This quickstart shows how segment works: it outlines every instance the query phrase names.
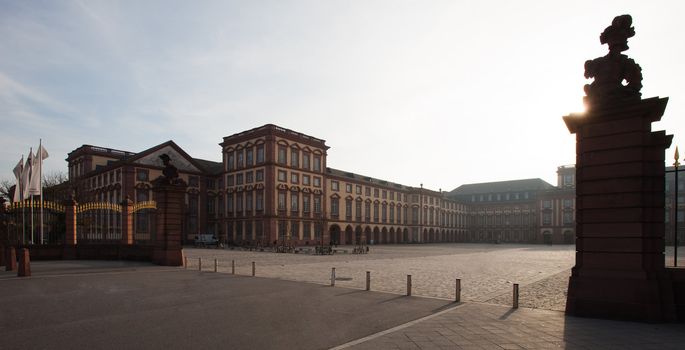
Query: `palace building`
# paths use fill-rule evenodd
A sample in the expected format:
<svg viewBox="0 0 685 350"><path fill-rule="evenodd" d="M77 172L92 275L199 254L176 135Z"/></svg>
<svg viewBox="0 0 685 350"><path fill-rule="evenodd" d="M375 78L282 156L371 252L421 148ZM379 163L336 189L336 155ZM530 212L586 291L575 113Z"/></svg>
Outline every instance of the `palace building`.
<svg viewBox="0 0 685 350"><path fill-rule="evenodd" d="M372 243L477 242L572 243L574 235L575 168L570 166L558 168L559 181L556 187L540 179L534 179L463 185L450 192L437 191L394 183L327 166L327 146L324 140L270 124L224 137L221 143L222 162L193 158L171 140L138 153L86 145L80 147L68 154L69 179L78 201L100 201L116 203L128 198L135 202L151 201L151 181L160 176L163 167L159 156L166 153L178 169L180 176L188 185L184 218L184 242L192 242L198 234L211 234L226 242L272 244L278 241L286 241L296 245ZM133 228L140 234L151 231L150 223L140 216Z"/></svg>

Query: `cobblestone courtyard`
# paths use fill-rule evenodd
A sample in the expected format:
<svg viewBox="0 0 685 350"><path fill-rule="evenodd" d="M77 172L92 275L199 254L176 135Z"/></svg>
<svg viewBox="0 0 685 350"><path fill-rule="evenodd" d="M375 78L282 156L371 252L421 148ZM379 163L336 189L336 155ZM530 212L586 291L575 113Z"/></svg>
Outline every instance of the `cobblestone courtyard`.
<svg viewBox="0 0 685 350"><path fill-rule="evenodd" d="M563 311L568 280L575 256L575 245L547 245L490 244L425 244L421 245L391 245L371 246L371 254L361 255L339 253L331 256L322 256L303 254L280 254L268 252L254 252L224 249L185 248L190 268L198 268L198 257L203 259L203 270L212 271L215 258L219 263L219 272L231 273L231 261L235 260L236 274L251 275L251 263L256 262L256 276L322 284L330 284L331 267L336 267L336 286L359 289L365 288L365 271L371 271L371 290L402 294L406 293L406 275L412 275L412 295L454 299L456 278L460 278L462 286L462 301L474 301L506 305L511 305L512 283L520 283L520 306ZM350 251L352 247L339 247Z"/></svg>

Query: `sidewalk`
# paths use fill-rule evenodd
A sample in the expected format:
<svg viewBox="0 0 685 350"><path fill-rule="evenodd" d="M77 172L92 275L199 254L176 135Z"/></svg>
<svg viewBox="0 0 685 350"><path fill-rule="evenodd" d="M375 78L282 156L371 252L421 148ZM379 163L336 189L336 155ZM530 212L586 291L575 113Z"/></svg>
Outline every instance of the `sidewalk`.
<svg viewBox="0 0 685 350"><path fill-rule="evenodd" d="M685 349L685 324L651 324L570 317L565 316L562 312L522 308L515 310L505 306L473 303L466 303L453 308L398 327L339 346L333 349L551 349L555 348L576 349Z"/></svg>

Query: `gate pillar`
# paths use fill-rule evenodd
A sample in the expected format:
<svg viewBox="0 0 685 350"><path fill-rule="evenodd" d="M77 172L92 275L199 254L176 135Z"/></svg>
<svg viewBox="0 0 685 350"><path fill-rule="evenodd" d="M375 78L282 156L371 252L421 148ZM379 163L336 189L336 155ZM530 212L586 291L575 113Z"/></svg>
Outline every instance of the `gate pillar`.
<svg viewBox="0 0 685 350"><path fill-rule="evenodd" d="M121 244L126 245L133 245L133 203L128 196L121 202L122 218L122 239Z"/></svg>
<svg viewBox="0 0 685 350"><path fill-rule="evenodd" d="M77 206L77 202L73 199L69 199L64 202L65 210L65 224L66 228L65 239L65 244L68 246L75 246L77 243L77 214L76 210Z"/></svg>
<svg viewBox="0 0 685 350"><path fill-rule="evenodd" d="M576 252L576 263L569 281L566 314L580 316L625 319L655 322L671 321L675 319L674 301L670 278L665 270L664 245L665 150L671 143L672 135L666 135L664 131L651 132L651 123L661 120L668 98L650 98L634 102L593 109L583 115L570 115L563 118L568 128L577 137L576 175Z"/></svg>
<svg viewBox="0 0 685 350"><path fill-rule="evenodd" d="M166 154L161 154L160 158L164 164L163 175L153 181L153 186L152 190L157 207L153 254L152 259L154 263L166 266L182 266L184 261L182 246L183 216L183 210L187 185L179 176L177 168L171 164L171 158Z"/></svg>

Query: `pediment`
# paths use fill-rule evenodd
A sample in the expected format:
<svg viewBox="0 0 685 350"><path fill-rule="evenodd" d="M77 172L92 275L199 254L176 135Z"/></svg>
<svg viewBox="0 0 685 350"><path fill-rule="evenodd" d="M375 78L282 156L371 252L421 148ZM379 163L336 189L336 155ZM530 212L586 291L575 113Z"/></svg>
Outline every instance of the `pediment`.
<svg viewBox="0 0 685 350"><path fill-rule="evenodd" d="M197 173L202 171L196 167L183 155L178 152L175 148L170 145L167 145L134 161L135 164L145 165L163 168L164 166L159 156L166 153L171 159L171 164L175 166L180 172L193 172Z"/></svg>

